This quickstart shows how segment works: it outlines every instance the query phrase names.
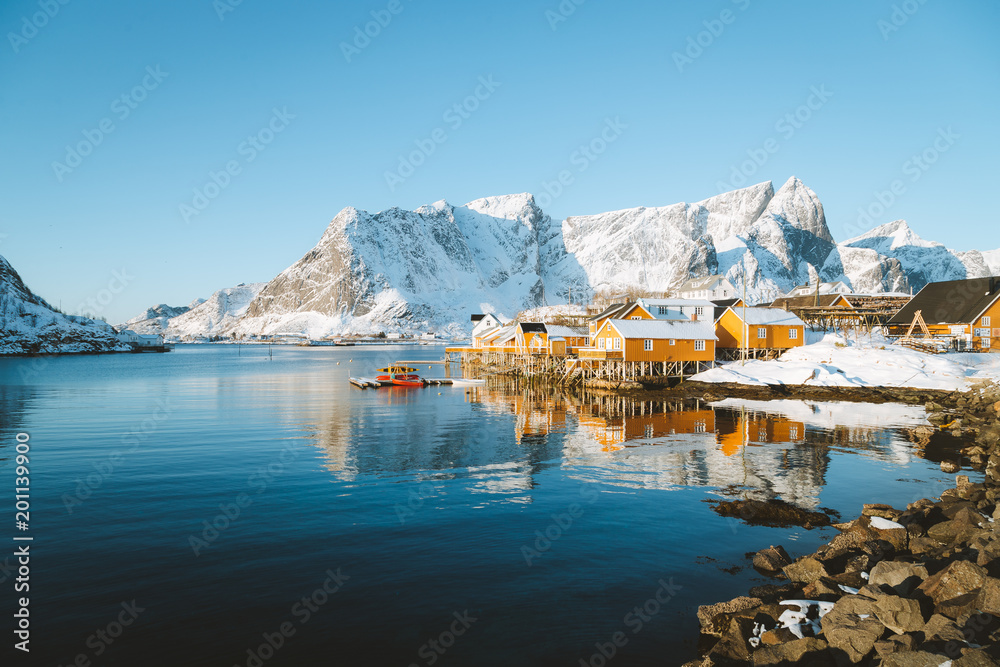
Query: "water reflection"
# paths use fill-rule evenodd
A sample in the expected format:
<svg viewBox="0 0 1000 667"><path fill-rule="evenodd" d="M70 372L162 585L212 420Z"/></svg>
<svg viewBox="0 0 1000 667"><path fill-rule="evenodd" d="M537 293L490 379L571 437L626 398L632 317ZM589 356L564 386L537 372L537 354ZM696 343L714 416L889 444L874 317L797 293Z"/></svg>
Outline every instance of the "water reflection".
<svg viewBox="0 0 1000 667"><path fill-rule="evenodd" d="M594 392L566 392L550 387L499 384L464 391L463 400L426 408L428 397L443 394L425 389L380 392L362 404L328 414L314 434L331 472L344 481L367 476L404 475L415 480L466 479L468 488L502 502L530 502L538 471L559 465L576 478L624 488L716 487L726 494L763 498L778 497L805 508L817 508L832 456L847 452L901 466L925 455L930 437L915 435L928 427L922 407L781 401L766 402L727 400L719 402L647 400Z"/></svg>

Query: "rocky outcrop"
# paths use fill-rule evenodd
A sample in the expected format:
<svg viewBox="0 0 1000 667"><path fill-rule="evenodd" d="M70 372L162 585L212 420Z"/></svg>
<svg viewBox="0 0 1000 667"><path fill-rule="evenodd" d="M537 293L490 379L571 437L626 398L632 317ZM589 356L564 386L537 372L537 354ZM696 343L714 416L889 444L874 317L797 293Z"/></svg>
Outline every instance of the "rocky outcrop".
<svg viewBox="0 0 1000 667"><path fill-rule="evenodd" d="M0 355L79 354L130 351L131 347L121 342L113 328L104 322L83 317L66 315L56 310L43 299L32 293L6 259L0 256Z"/></svg>
<svg viewBox="0 0 1000 667"><path fill-rule="evenodd" d="M814 553L802 556L782 568L788 583L754 588L749 597L699 608L698 618L705 638L718 638L693 665L796 664L837 665L1000 665L1000 429L1000 387L983 385L969 392L927 405L928 409L959 418L978 452L972 463L985 471L984 483L972 482L966 474L956 477L956 487L943 492L939 499L921 499L901 509L875 504L864 505L860 518L837 526L842 532ZM783 550L773 546L754 555L754 564L768 562Z"/></svg>

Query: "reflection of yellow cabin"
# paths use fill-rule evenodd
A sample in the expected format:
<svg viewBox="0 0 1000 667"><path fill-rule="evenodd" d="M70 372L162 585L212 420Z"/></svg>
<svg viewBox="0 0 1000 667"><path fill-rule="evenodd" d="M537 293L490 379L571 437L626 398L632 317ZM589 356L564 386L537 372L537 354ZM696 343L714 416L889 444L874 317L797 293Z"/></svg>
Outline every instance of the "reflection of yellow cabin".
<svg viewBox="0 0 1000 667"><path fill-rule="evenodd" d="M624 443L634 440L664 437L675 434L712 433L715 429L715 417L713 409L660 412L642 415L609 417L580 414L578 421L591 432L603 451L614 451L622 449Z"/></svg>
<svg viewBox="0 0 1000 667"><path fill-rule="evenodd" d="M715 325L720 348L785 349L804 345L804 322L796 316L778 308L727 308Z"/></svg>
<svg viewBox="0 0 1000 667"><path fill-rule="evenodd" d="M722 452L727 456L731 456L739 452L741 446L752 443L757 444L798 442L804 439L805 427L802 422L795 422L779 416L768 416L752 413L744 415L738 415L735 421L720 419L717 425L716 438Z"/></svg>

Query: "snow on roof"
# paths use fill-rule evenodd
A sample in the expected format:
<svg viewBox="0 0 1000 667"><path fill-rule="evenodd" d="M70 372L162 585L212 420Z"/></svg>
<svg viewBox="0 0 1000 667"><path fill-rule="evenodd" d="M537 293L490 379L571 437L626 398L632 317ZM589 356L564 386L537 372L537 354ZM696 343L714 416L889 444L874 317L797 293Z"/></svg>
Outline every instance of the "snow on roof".
<svg viewBox="0 0 1000 667"><path fill-rule="evenodd" d="M698 307L715 307L711 301L704 299L687 299L679 298L657 299L647 299L643 298L637 302L646 307L650 306L685 307L689 306Z"/></svg>
<svg viewBox="0 0 1000 667"><path fill-rule="evenodd" d="M755 307L751 308L730 308L737 316L747 324L752 325L768 325L801 326L805 324L799 317L780 308Z"/></svg>
<svg viewBox="0 0 1000 667"><path fill-rule="evenodd" d="M589 333L586 327L573 327L561 325L555 325L547 324L546 326L550 340L554 337L587 337Z"/></svg>
<svg viewBox="0 0 1000 667"><path fill-rule="evenodd" d="M680 289L683 291L701 289L706 289L718 282L720 282L726 278L722 275L714 275L710 276L690 279L683 284Z"/></svg>
<svg viewBox="0 0 1000 667"><path fill-rule="evenodd" d="M608 324L614 327L624 338L661 339L686 339L717 340L712 323L686 320L682 321L660 320L609 320Z"/></svg>

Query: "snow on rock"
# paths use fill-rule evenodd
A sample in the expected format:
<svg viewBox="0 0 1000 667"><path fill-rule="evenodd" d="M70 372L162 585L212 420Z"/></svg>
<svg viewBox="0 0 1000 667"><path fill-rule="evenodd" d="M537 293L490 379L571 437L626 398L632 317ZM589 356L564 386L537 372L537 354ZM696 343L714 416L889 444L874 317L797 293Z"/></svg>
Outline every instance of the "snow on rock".
<svg viewBox="0 0 1000 667"><path fill-rule="evenodd" d="M942 244L924 240L915 233L904 220L898 220L877 227L862 235L844 242L839 246L849 248L864 248L875 251L880 257L897 260L907 277L909 284L915 292L930 282L979 278L990 274L983 257L979 252L967 253L957 253L948 249Z"/></svg>
<svg viewBox="0 0 1000 667"><path fill-rule="evenodd" d="M970 380L991 379L1000 381L1000 355L964 354L930 355L889 343L874 335L872 339L850 340L835 334L828 334L818 343L790 349L777 360L765 361L732 362L693 376L693 380L717 383L735 383L757 385L870 386L920 388L925 389L964 390Z"/></svg>
<svg viewBox="0 0 1000 667"><path fill-rule="evenodd" d="M189 306L172 307L165 304L161 304L149 308L140 315L129 320L117 327L119 329L129 329L139 334L154 335L163 335L168 327L170 319L186 313L195 305L205 300L201 299Z"/></svg>
<svg viewBox="0 0 1000 667"><path fill-rule="evenodd" d="M104 322L77 316L68 316L56 311L44 300L32 293L6 259L0 256L0 355L89 353L98 352L127 351L132 348L119 340L114 329Z"/></svg>
<svg viewBox="0 0 1000 667"><path fill-rule="evenodd" d="M266 283L241 284L234 287L219 290L184 313L170 319L164 333L168 338L185 340L203 336L217 335L232 328L246 312L250 304L266 285Z"/></svg>
<svg viewBox="0 0 1000 667"><path fill-rule="evenodd" d="M870 525L877 530L905 529L904 526L896 522L880 517L870 517Z"/></svg>

